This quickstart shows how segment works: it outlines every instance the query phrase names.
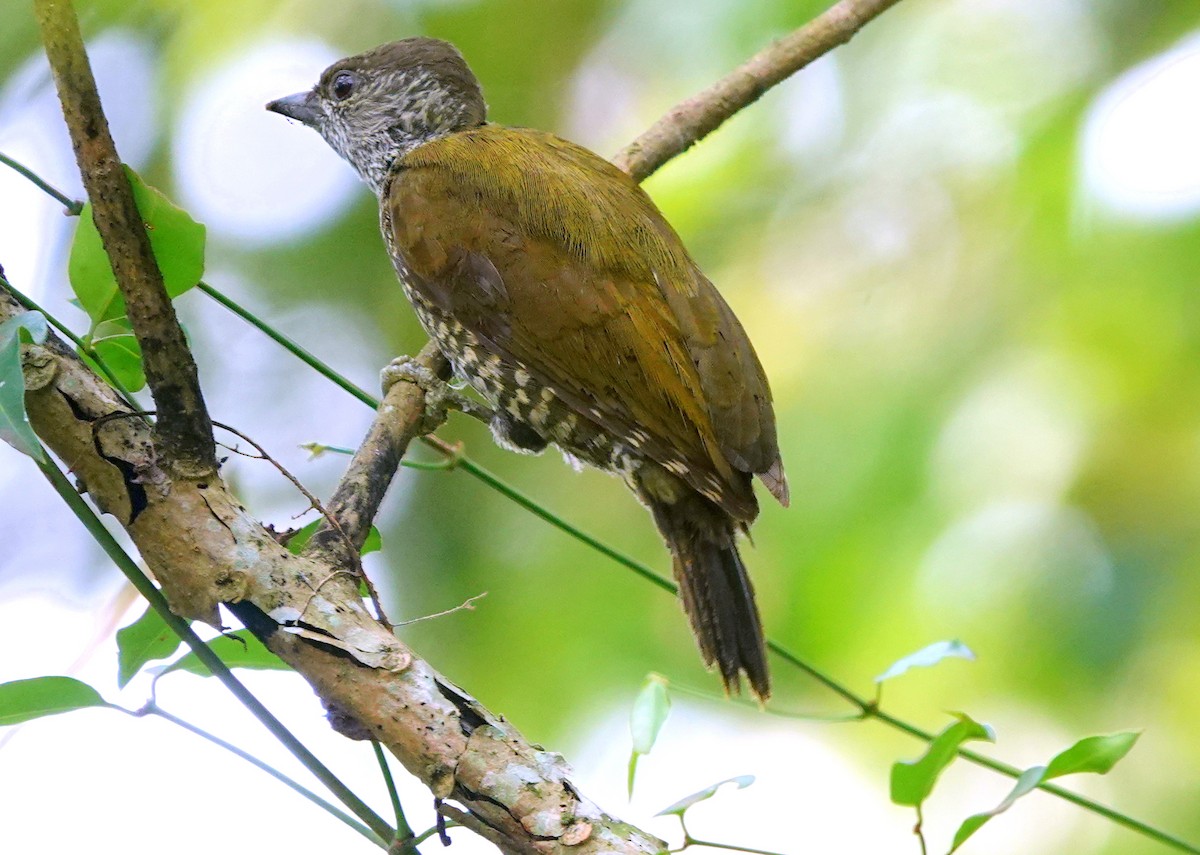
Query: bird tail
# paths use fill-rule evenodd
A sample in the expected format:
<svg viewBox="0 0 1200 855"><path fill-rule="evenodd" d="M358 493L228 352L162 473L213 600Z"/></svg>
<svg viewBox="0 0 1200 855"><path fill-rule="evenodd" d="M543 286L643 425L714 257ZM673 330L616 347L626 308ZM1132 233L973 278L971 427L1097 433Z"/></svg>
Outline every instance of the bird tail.
<svg viewBox="0 0 1200 855"><path fill-rule="evenodd" d="M735 545L737 522L715 504L695 493L684 495L674 502L650 499L642 494L671 553L680 597L705 663L719 669L727 693L738 694L741 688L741 673L745 675L754 694L763 702L769 697L770 687L763 632L751 582Z"/></svg>

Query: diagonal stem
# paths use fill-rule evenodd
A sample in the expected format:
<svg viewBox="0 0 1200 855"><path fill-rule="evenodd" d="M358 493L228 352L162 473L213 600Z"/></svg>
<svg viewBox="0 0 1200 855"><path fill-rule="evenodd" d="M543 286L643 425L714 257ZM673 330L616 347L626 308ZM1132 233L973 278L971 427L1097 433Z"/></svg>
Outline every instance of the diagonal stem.
<svg viewBox="0 0 1200 855"><path fill-rule="evenodd" d="M738 68L700 93L679 103L612 159L615 164L640 182L666 163L715 130L728 119L757 100L768 90L836 47L848 41L867 23L894 5L899 0L840 0L823 13L786 37L766 47Z"/></svg>
<svg viewBox="0 0 1200 855"><path fill-rule="evenodd" d="M405 815L394 779L385 753L379 742L371 739L371 744L384 781L392 805L396 823L395 839L403 845L407 844L410 850L414 851L412 839L414 835Z"/></svg>
<svg viewBox="0 0 1200 855"><path fill-rule="evenodd" d="M92 205L93 219L108 256L132 327L142 351L144 372L159 414L156 429L164 457L182 462L192 474L211 473L216 467L212 427L199 384L197 367L166 289L128 179L117 152L106 121L71 0L34 0L34 9L85 188Z"/></svg>
<svg viewBox="0 0 1200 855"><path fill-rule="evenodd" d="M84 207L84 203L73 199L43 179L33 171L19 162L0 151L0 162L17 172L62 204L65 209L65 213L71 216L78 216Z"/></svg>
<svg viewBox="0 0 1200 855"><path fill-rule="evenodd" d="M251 754L195 725L166 711L152 701L135 714L142 715L153 715L170 722L229 752L242 759L269 775L318 807L327 812L380 848L386 849L388 844L374 832L337 807Z"/></svg>
<svg viewBox="0 0 1200 855"><path fill-rule="evenodd" d="M390 826L348 788L319 760L254 696L191 628L188 623L171 612L165 598L118 543L62 472L47 458L39 466L59 495L122 573L171 628L191 649L213 674L302 764L379 837L390 840L394 833Z"/></svg>

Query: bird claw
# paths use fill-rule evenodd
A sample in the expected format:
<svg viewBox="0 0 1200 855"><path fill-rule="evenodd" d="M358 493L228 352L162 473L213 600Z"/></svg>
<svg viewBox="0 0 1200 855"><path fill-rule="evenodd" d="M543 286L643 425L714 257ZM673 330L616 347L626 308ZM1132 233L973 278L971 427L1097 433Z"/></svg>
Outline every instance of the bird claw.
<svg viewBox="0 0 1200 855"><path fill-rule="evenodd" d="M439 378L426 366L409 356L396 357L380 374L382 388L385 396L397 382L409 382L421 387L425 396L425 426L429 434L446 421L448 410L457 410L488 424L494 416L491 408L468 397Z"/></svg>
<svg viewBox="0 0 1200 855"><path fill-rule="evenodd" d="M385 396L396 383L402 381L410 382L420 387L428 395L433 394L437 386L446 384L438 379L430 369L411 356L404 355L394 358L380 373L380 379L383 393Z"/></svg>

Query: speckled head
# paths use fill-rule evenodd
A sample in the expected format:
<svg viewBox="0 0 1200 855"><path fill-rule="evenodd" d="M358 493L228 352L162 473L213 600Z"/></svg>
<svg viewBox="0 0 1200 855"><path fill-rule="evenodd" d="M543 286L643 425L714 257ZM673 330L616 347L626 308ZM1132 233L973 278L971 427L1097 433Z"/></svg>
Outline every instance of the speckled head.
<svg viewBox="0 0 1200 855"><path fill-rule="evenodd" d="M312 90L271 101L266 108L303 123L317 130L337 153L346 159L378 195L393 160L424 142L485 123L486 107L478 82L458 50L448 42L420 37L393 42L339 61L325 70Z"/></svg>

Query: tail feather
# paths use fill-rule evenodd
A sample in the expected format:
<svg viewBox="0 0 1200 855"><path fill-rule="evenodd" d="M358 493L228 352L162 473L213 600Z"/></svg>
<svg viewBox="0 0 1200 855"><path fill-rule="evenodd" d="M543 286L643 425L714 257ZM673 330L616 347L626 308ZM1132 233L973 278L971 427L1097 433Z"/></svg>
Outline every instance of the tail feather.
<svg viewBox="0 0 1200 855"><path fill-rule="evenodd" d="M764 702L771 693L763 633L751 582L736 547L735 534L738 525L727 513L697 494L690 494L675 502L647 501L656 523L673 556L674 573L682 602L705 663L718 668L728 693L740 693L742 673L746 677L754 694Z"/></svg>

